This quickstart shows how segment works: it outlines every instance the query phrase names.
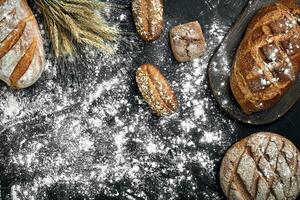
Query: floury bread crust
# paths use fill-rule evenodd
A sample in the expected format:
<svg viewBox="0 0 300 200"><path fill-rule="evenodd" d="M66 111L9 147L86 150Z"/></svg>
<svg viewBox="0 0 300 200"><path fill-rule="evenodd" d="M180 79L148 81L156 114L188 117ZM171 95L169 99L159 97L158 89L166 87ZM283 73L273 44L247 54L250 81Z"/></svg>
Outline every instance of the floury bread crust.
<svg viewBox="0 0 300 200"><path fill-rule="evenodd" d="M164 24L163 15L164 11L163 0L132 0L132 7L133 15L137 31L141 38L146 41L152 41L158 39L163 29L163 22Z"/></svg>
<svg viewBox="0 0 300 200"><path fill-rule="evenodd" d="M36 82L39 78L44 69L44 53L42 39L37 22L26 1L27 0L2 0L0 3L0 79L7 83L10 86L14 88L25 88L30 86Z"/></svg>
<svg viewBox="0 0 300 200"><path fill-rule="evenodd" d="M300 157L299 152L295 146L287 139L279 135L266 132L261 132L250 136L233 145L226 153L221 165L220 174L220 180L221 186L225 194L228 199L245 200L294 200L299 196L300 190Z"/></svg>
<svg viewBox="0 0 300 200"><path fill-rule="evenodd" d="M259 11L250 24L236 54L231 76L231 89L236 99L245 113L249 114L267 109L275 105L295 81L297 78L300 66L300 13L300 8L297 4L286 3L292 1L286 0L285 4L277 3L263 8Z"/></svg>
<svg viewBox="0 0 300 200"><path fill-rule="evenodd" d="M204 54L206 50L206 46L205 39L203 34L202 29L198 21L194 21L188 23L176 26L171 29L170 34L170 40L173 53L175 57L178 62L186 62L198 58Z"/></svg>

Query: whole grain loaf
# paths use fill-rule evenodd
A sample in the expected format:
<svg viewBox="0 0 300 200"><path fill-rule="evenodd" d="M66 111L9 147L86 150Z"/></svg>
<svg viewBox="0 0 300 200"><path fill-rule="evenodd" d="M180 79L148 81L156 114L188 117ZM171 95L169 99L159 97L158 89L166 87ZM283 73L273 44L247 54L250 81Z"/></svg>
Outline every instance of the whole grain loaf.
<svg viewBox="0 0 300 200"><path fill-rule="evenodd" d="M151 64L145 64L138 68L136 75L136 80L140 91L145 100L149 105L154 112L159 116L164 116L172 114L177 111L178 105L177 99L175 93L164 76L162 74L158 68Z"/></svg>
<svg viewBox="0 0 300 200"><path fill-rule="evenodd" d="M163 29L163 24L164 22L163 17L163 13L164 9L163 0L132 0L132 7L133 15L136 27L137 30L141 38L146 41L150 41L158 39Z"/></svg>

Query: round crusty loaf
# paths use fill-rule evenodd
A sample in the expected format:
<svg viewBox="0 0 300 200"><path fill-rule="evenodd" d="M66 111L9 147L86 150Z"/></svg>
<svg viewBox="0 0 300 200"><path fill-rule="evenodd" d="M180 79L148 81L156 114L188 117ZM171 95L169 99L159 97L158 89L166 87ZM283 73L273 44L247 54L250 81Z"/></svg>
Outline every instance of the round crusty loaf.
<svg viewBox="0 0 300 200"><path fill-rule="evenodd" d="M0 3L0 79L7 83L10 86L16 88L25 88L30 86L37 81L44 69L44 54L42 38L39 29L38 25L34 16L26 1L27 0L2 0Z"/></svg>
<svg viewBox="0 0 300 200"><path fill-rule="evenodd" d="M225 194L228 199L245 200L295 200L298 196L300 192L300 157L299 152L295 146L288 139L276 134L263 132L254 134L240 141L232 146L227 152L222 162L220 172L220 180L221 186Z"/></svg>

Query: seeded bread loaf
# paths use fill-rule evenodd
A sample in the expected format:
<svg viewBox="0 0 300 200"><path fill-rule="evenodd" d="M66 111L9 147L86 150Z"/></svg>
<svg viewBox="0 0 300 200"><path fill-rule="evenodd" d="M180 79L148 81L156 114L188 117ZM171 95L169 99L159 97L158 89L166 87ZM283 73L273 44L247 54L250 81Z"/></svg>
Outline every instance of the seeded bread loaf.
<svg viewBox="0 0 300 200"><path fill-rule="evenodd" d="M297 79L300 66L300 29L299 25L300 21L300 7L295 4L287 4L277 3L263 8L259 11L250 24L236 54L231 76L231 85L232 91L236 99L245 113L249 114L267 109L273 106L285 93L295 81ZM291 2L289 0L281 2Z"/></svg>
<svg viewBox="0 0 300 200"><path fill-rule="evenodd" d="M220 180L221 186L225 194L228 199L245 200L295 200L298 196L300 192L300 155L298 149L287 139L279 135L271 133L264 132L251 135L235 144L228 150L222 162L220 172Z"/></svg>
<svg viewBox="0 0 300 200"><path fill-rule="evenodd" d="M27 0L2 0L0 3L0 79L7 83L10 86L16 88L25 88L32 85L37 81L44 69L44 53L41 35L35 18L26 1Z"/></svg>
<svg viewBox="0 0 300 200"><path fill-rule="evenodd" d="M163 22L164 24L163 15L163 11L164 9L163 4L163 0L132 0L132 10L136 28L138 33L143 40L148 41L152 41L158 39L163 29Z"/></svg>
<svg viewBox="0 0 300 200"><path fill-rule="evenodd" d="M177 111L178 105L176 96L165 77L161 73L158 68L150 64L144 64L137 70L136 75L136 80L140 91L145 100L149 105L154 112L159 116L164 116L172 114Z"/></svg>

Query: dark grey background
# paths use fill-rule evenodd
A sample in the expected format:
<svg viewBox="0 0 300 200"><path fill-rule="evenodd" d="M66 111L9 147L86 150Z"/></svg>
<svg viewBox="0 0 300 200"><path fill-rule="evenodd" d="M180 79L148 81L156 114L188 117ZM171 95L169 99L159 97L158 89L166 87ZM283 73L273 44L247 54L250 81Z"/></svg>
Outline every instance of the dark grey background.
<svg viewBox="0 0 300 200"><path fill-rule="evenodd" d="M222 19L224 25L231 26L238 17L247 3L247 0L165 0L165 10L166 22L169 19L176 20L177 23L182 23L198 19L203 27L205 33L207 32L210 26L216 18ZM260 131L270 131L282 134L284 136L292 140L296 144L299 149L300 145L300 102L298 102L284 117L272 124L264 126L255 126L247 125L237 122L237 138L234 140L238 140L252 133ZM2 184L1 191L3 200L9 194L9 190L12 183L17 180L26 181L26 173L20 176L21 172L6 168L6 156L9 156L7 150L14 144L8 144L6 140L5 134L0 136L0 154L1 158L0 169L1 174L0 179ZM196 174L198 173L197 168L192 170L197 180L199 190L216 192L222 196L222 192L219 186L219 183L214 180L210 180L209 177L202 177ZM155 58L152 52L155 44L149 43L143 43L143 52L137 53L139 54L134 62L136 66L142 63L153 61ZM71 191L63 185L57 186L49 189L47 199L59 200L62 199L69 199ZM178 190L179 195L178 199L204 199L200 191L193 195L188 195L189 188L185 188L183 184ZM96 199L124 199L124 197L108 197L103 194L99 194ZM149 188L158 189L155 185L155 179L149 182ZM155 190L149 192L149 199L155 199ZM40 121L33 121L24 125L24 129L29 127L35 123ZM42 127L35 127L35 132L45 130L47 127L40 126ZM223 152L217 152L213 156L220 159L223 155ZM124 5L129 9L130 1L119 1ZM120 185L111 186L121 190L125 186L120 183ZM103 78L104 80L111 72L106 72L104 69ZM71 199L84 199L84 197L75 195ZM168 69L164 71L168 76L173 72ZM219 166L217 166L214 170L216 174L218 174ZM30 96L31 89L30 88L25 96ZM167 61L169 65L176 62L174 61ZM59 76L54 81L61 81ZM0 125L0 130L7 128ZM2 172L7 171L13 172L8 174ZM6 87L1 82L0 87ZM170 50L167 55L172 56ZM228 117L225 112L223 117ZM132 23L129 29L133 28ZM76 94L75 92L74 99L76 99ZM134 74L134 70L130 73ZM71 87L67 85L66 87Z"/></svg>

